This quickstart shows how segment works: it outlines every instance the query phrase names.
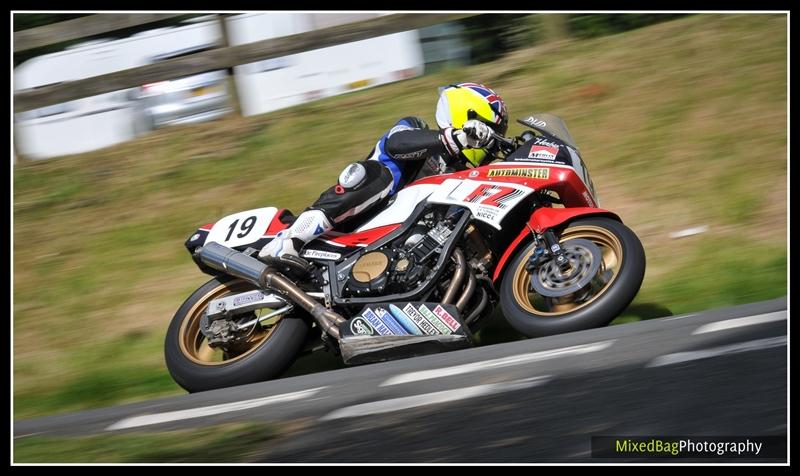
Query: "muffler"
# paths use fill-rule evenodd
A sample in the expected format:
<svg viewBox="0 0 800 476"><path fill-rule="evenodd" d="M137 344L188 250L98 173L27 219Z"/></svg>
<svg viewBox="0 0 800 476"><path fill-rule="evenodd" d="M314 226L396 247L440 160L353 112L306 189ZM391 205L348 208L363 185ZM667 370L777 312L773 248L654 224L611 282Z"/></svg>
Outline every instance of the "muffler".
<svg viewBox="0 0 800 476"><path fill-rule="evenodd" d="M257 259L227 247L215 242L211 242L199 248L195 252L204 264L227 274L250 282L262 289L269 289L278 291L288 296L291 300L311 314L315 320L325 332L338 340L340 336L338 325L346 321L343 317L322 305L298 287L282 274L269 267Z"/></svg>

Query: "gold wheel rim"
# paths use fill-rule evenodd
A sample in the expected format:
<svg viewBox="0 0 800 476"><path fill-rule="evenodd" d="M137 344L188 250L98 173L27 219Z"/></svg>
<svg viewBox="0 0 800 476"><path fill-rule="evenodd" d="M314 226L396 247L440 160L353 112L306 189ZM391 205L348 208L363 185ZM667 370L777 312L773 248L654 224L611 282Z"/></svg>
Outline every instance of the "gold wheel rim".
<svg viewBox="0 0 800 476"><path fill-rule="evenodd" d="M606 292L617 278L623 258L623 252L621 242L611 231L597 226L586 225L569 228L561 235L561 243L574 239L583 238L591 241L600 248L602 259L598 275L604 277L605 281L599 289L592 290L592 296L580 302L570 302L568 299L562 302L554 302L536 293L529 290L531 277L525 268L526 263L534 251L533 247L526 253L515 269L512 283L514 298L523 309L532 314L542 317L559 317L589 305Z"/></svg>
<svg viewBox="0 0 800 476"><path fill-rule="evenodd" d="M262 346L270 337L282 319L282 315L268 320L272 324L265 328L256 324L249 336L236 346L235 350L229 354L220 349L209 346L207 340L200 331L200 325L201 319L210 301L227 295L255 289L253 285L242 280L235 280L215 287L195 303L185 315L181 323L179 334L179 347L185 357L196 364L207 366L213 366L226 365L239 360L249 355ZM265 310L255 311L257 316L259 311L264 312Z"/></svg>

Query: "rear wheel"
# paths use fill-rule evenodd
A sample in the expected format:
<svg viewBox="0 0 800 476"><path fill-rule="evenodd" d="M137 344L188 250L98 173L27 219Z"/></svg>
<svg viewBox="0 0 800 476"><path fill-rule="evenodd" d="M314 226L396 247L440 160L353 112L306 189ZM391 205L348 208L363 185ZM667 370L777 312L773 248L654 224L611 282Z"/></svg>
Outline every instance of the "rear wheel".
<svg viewBox="0 0 800 476"><path fill-rule="evenodd" d="M541 265L531 273L525 267L535 250L534 242L521 250L510 264L501 284L500 295L504 314L509 323L519 332L529 337L557 334L607 325L627 307L636 295L642 283L645 269L645 254L640 241L628 227L613 219L605 217L594 217L574 220L561 233L560 242L570 261L570 268L564 273L551 261Z"/></svg>
<svg viewBox="0 0 800 476"><path fill-rule="evenodd" d="M308 322L296 315L284 314L267 319L248 328L246 334L225 349L210 346L206 337L200 330L201 322L210 301L229 295L256 289L252 284L242 280L230 278L214 278L194 292L179 309L172 320L165 341L165 357L167 368L176 382L189 392L194 392L258 382L278 376L291 365L303 346L309 330ZM239 320L245 322L266 314L270 309L260 309L242 316Z"/></svg>

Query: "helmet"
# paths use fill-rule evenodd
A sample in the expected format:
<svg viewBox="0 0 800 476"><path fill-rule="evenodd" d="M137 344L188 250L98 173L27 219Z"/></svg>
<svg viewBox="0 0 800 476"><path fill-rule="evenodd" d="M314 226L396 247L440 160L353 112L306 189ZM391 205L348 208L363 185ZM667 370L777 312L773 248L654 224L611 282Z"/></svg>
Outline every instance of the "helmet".
<svg viewBox="0 0 800 476"><path fill-rule="evenodd" d="M508 117L505 104L501 97L488 87L474 83L461 83L456 85L451 85L441 88L436 110L436 119L440 128L454 127L461 128L466 121L472 119L478 119L490 126L495 132L501 135L505 135L508 125ZM486 149L469 149L461 153L476 167L486 155Z"/></svg>

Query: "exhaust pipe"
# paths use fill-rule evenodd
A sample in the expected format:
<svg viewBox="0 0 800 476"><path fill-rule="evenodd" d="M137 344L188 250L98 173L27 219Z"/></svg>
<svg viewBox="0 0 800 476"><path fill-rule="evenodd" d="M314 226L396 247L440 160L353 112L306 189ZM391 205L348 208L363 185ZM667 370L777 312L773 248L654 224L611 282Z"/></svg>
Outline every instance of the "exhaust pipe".
<svg viewBox="0 0 800 476"><path fill-rule="evenodd" d="M456 303L456 307L459 312L463 311L468 302L472 296L477 286L477 280L474 274L471 270L467 271L468 277L468 281L463 293Z"/></svg>
<svg viewBox="0 0 800 476"><path fill-rule="evenodd" d="M455 264L456 268L450 283L442 299L442 303L449 304L453 301L456 292L461 286L464 276L466 272L467 264L466 260L460 248L456 248L453 253L453 257L455 258Z"/></svg>
<svg viewBox="0 0 800 476"><path fill-rule="evenodd" d="M482 294L481 299L478 305L472 312L464 321L465 324L470 325L473 321L475 319L480 315L488 303L488 294L485 289L480 289Z"/></svg>
<svg viewBox="0 0 800 476"><path fill-rule="evenodd" d="M268 269L265 274L265 283L267 287L281 291L288 295L291 299L311 314L324 331L338 340L340 336L338 325L346 321L343 317L319 303L309 296L292 282L280 273Z"/></svg>
<svg viewBox="0 0 800 476"><path fill-rule="evenodd" d="M196 252L202 262L210 267L252 283L260 288L270 288L286 294L293 301L312 315L316 321L324 331L338 340L340 336L338 325L346 321L343 317L320 304L280 273L270 268L259 260L215 242L211 242L200 248Z"/></svg>

